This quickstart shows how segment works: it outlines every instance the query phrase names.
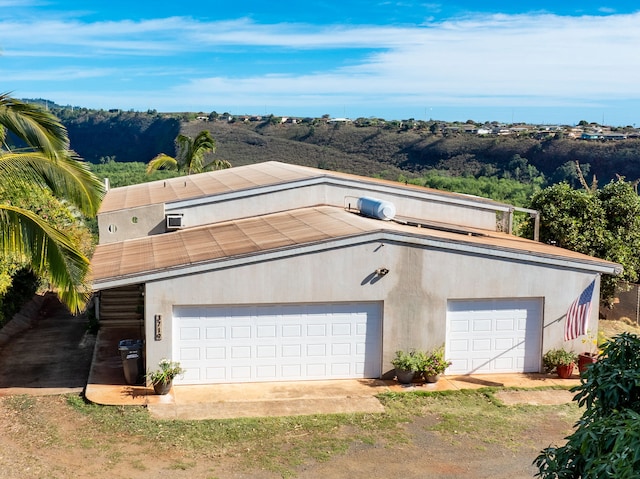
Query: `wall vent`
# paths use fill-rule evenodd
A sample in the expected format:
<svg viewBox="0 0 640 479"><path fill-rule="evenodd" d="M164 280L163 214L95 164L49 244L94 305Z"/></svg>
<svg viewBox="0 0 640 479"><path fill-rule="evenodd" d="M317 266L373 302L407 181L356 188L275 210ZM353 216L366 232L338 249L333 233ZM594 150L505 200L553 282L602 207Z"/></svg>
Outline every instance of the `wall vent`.
<svg viewBox="0 0 640 479"><path fill-rule="evenodd" d="M175 230L180 229L184 227L183 215L173 214L169 214L171 215L166 215L166 229L170 231L171 230Z"/></svg>

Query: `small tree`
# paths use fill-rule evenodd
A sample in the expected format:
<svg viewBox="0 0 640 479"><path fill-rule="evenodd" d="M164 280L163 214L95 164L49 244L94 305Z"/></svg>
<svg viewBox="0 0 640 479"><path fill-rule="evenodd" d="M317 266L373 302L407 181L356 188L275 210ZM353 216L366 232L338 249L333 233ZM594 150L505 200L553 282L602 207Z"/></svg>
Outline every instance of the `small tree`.
<svg viewBox="0 0 640 479"><path fill-rule="evenodd" d="M595 479L604 478L629 479L638 477L640 469L640 380L640 337L624 332L604 345L601 359L584 371L580 386L571 390L577 393L574 399L586 410L577 424L575 432L567 438L565 446L545 448L534 462L539 471L536 476L545 479Z"/></svg>
<svg viewBox="0 0 640 479"><path fill-rule="evenodd" d="M604 276L601 283L601 299L604 304L611 304L614 297L619 279L628 283L637 282L640 271L640 259L637 253L640 249L640 198L634 189L633 185L620 178L599 189L584 182L585 190L576 190L565 183L553 185L534 195L529 206L541 212L540 230L540 241L621 264L624 270L620 278ZM533 224L530 224L525 234L531 236Z"/></svg>
<svg viewBox="0 0 640 479"><path fill-rule="evenodd" d="M181 134L176 137L176 148L177 152L175 158L162 153L159 154L150 161L147 166L147 173L152 173L160 169L174 170L186 175L201 173L207 171L223 169L231 167L231 164L226 160L215 159L210 161L205 160L205 153L214 153L216 149L216 141L211 136L210 131L203 130L194 138Z"/></svg>

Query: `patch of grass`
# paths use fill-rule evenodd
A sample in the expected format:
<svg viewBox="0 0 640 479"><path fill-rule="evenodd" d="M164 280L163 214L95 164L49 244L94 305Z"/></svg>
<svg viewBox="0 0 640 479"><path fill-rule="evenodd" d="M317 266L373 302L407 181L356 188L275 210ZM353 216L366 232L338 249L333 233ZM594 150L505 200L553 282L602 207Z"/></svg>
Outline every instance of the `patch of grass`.
<svg viewBox="0 0 640 479"><path fill-rule="evenodd" d="M131 463L131 467L134 469L141 471L145 471L148 469L147 468L144 463L140 460L135 460Z"/></svg>
<svg viewBox="0 0 640 479"><path fill-rule="evenodd" d="M496 399L492 389L437 392L421 391L383 394L378 397L385 407L385 414L349 414L192 421L162 421L151 418L146 409L139 407L114 407L89 404L74 395L68 398L69 405L85 418L87 430L96 431L108 437L115 436L124 440L147 445L154 453L178 449L189 457L189 461L180 460L172 465L172 469L187 469L196 464L199 458L236 457L240 468L269 470L283 477L291 477L300 464L325 461L336 455L345 454L354 443L374 446L379 444L384 446L411 442L411 437L404 425L421 416L435 417L426 427L441 434L444 439L454 442L462 436L477 439L478 447L482 448L490 444L498 444L508 448L516 448L527 441L527 431L546 421L559 419L571 424L580 416L576 405L558 406L506 406Z"/></svg>
<svg viewBox="0 0 640 479"><path fill-rule="evenodd" d="M528 405L506 406L495 397L496 388L484 388L476 390L444 391L440 392L410 392L399 395L384 394L379 397L389 414L395 414L419 416L430 414L435 415L438 419L428 430L437 431L450 441L455 441L456 436L465 436L476 440L480 446L484 444L497 444L506 448L515 449L527 443L528 439L526 431L537 427L542 423L558 419L573 424L580 417L580 411L575 403L559 406L538 406Z"/></svg>
<svg viewBox="0 0 640 479"><path fill-rule="evenodd" d="M243 467L266 469L286 476L297 466L307 461L325 461L335 455L345 453L353 442L374 444L377 436L384 437L386 430L393 430L398 419L384 414L361 414L255 418L243 418L230 420L176 421L153 420L145 408L104 406L87 403L76 396L68 396L68 405L89 419L90 428L95 428L105 435L132 436L129 440L147 443L155 451L179 448L188 453L197 455L237 457Z"/></svg>
<svg viewBox="0 0 640 479"><path fill-rule="evenodd" d="M44 418L39 411L38 404L38 399L32 396L21 395L9 396L2 400L2 406L8 410L8 414L12 415L13 429L14 433L25 437L29 437L30 441L46 447L56 444L59 440L59 435L57 429Z"/></svg>
<svg viewBox="0 0 640 479"><path fill-rule="evenodd" d="M173 470L187 470L192 468L196 466L196 462L192 461L178 461L174 463L169 467L169 468Z"/></svg>

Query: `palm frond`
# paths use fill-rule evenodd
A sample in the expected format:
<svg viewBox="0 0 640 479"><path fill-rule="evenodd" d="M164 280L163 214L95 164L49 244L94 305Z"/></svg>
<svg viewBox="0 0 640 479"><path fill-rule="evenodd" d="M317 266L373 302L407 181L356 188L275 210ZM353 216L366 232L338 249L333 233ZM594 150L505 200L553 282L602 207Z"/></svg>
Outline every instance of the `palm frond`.
<svg viewBox="0 0 640 479"><path fill-rule="evenodd" d="M78 312L86 305L91 292L85 283L85 279L89 268L89 261L75 246L70 238L62 232L56 229L30 211L4 204L0 204L0 251L3 255L16 254L24 256L29 262L34 271L48 279L55 288L60 298L69 308L73 312Z"/></svg>
<svg viewBox="0 0 640 479"><path fill-rule="evenodd" d="M51 158L56 159L69 149L69 141L67 131L60 121L51 113L38 106L20 101L11 97L6 93L1 93L0 98L0 125L21 139L28 145L40 151Z"/></svg>
<svg viewBox="0 0 640 479"><path fill-rule="evenodd" d="M146 172L149 174L155 171L160 169L173 170L178 170L178 163L175 158L169 156L161 152L148 163Z"/></svg>
<svg viewBox="0 0 640 479"><path fill-rule="evenodd" d="M207 171L212 171L224 169L231 168L231 163L227 160L217 159L215 159L205 165L204 170Z"/></svg>
<svg viewBox="0 0 640 479"><path fill-rule="evenodd" d="M22 182L27 181L50 189L54 195L67 200L76 206L84 213L91 216L97 212L104 193L103 183L91 172L87 163L80 161L71 152L66 155L61 155L56 161L52 161L43 154L35 152L27 152L25 153L6 153L0 155L0 179L5 186L18 185Z"/></svg>

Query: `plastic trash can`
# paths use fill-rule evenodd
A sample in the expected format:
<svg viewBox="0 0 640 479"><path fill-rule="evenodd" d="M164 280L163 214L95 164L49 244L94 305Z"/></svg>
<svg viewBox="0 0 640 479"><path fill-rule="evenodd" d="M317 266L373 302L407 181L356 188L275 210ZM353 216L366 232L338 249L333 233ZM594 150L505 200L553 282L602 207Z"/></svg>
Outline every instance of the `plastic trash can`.
<svg viewBox="0 0 640 479"><path fill-rule="evenodd" d="M130 385L141 384L144 379L143 346L143 341L141 340L126 339L119 341L118 348L120 353L126 383Z"/></svg>

